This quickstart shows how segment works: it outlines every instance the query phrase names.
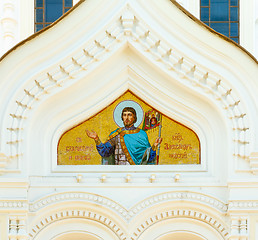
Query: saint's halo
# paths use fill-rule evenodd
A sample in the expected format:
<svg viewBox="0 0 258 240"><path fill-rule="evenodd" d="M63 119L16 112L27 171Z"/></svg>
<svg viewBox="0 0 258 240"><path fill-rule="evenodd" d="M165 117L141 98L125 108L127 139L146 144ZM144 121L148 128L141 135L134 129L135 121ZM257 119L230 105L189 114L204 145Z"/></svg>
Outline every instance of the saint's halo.
<svg viewBox="0 0 258 240"><path fill-rule="evenodd" d="M144 112L142 108L137 102L130 100L126 100L119 103L118 104L115 108L114 112L113 113L113 117L115 122L119 127L123 127L124 125L122 120L121 117L122 110L126 107L131 107L135 109L137 116L137 121L134 125L135 127L139 127L143 120Z"/></svg>

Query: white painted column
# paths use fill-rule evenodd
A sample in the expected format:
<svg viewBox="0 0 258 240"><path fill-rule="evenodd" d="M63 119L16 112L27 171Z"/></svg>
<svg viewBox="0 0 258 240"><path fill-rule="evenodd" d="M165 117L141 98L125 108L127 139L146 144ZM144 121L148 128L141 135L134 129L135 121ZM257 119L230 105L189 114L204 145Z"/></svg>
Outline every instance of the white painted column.
<svg viewBox="0 0 258 240"><path fill-rule="evenodd" d="M229 239L232 240L248 240L248 217L246 216L231 216L231 231Z"/></svg>
<svg viewBox="0 0 258 240"><path fill-rule="evenodd" d="M18 239L20 240L24 240L28 239L28 235L26 229L26 217L25 215L22 215L17 217L18 219Z"/></svg>
<svg viewBox="0 0 258 240"><path fill-rule="evenodd" d="M9 240L17 240L17 216L10 216L9 219Z"/></svg>
<svg viewBox="0 0 258 240"><path fill-rule="evenodd" d="M24 240L28 239L28 235L26 229L26 215L22 215L16 214L18 215L11 215L9 218L9 240L15 240L19 239L20 240Z"/></svg>

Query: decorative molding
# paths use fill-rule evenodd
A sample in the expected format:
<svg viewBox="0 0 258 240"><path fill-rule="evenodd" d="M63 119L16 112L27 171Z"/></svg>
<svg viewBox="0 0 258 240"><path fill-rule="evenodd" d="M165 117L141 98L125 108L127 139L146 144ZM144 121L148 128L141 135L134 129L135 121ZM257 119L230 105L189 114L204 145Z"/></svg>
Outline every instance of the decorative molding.
<svg viewBox="0 0 258 240"><path fill-rule="evenodd" d="M130 210L133 212L138 212L144 209L157 203L171 201L179 201L177 200L184 201L188 201L195 202L212 207L222 213L226 213L227 211L227 205L222 202L219 200L210 196L205 195L200 193L186 191L182 191L180 192L170 192L159 194L156 195L146 199L139 203L134 207Z"/></svg>
<svg viewBox="0 0 258 240"><path fill-rule="evenodd" d="M208 215L208 214L197 211L185 209L182 209L178 210L172 210L159 213L151 217L150 217L140 224L139 225L129 239L134 240L138 239L141 234L148 228L154 224L158 222L173 218L189 218L198 220L206 223L219 232L224 239L228 239L229 235L229 233L226 226L222 223L213 217Z"/></svg>
<svg viewBox="0 0 258 240"><path fill-rule="evenodd" d="M34 239L35 236L44 228L48 225L56 221L58 221L69 218L80 218L87 219L99 222L107 227L116 234L118 238L122 240L126 240L126 235L121 228L120 226L119 228L119 223L115 222L107 217L91 211L87 211L75 209L73 210L67 210L58 212L48 216L43 219L42 219L36 224L32 228L29 233L29 238L27 239Z"/></svg>
<svg viewBox="0 0 258 240"><path fill-rule="evenodd" d="M233 210L239 211L243 210L245 211L249 210L254 211L258 211L258 201L256 200L251 201L249 200L250 201L246 200L248 201L242 200L244 201L229 201L228 209L229 213L231 211L235 211Z"/></svg>
<svg viewBox="0 0 258 240"><path fill-rule="evenodd" d="M220 212L221 214L225 214L227 211L227 205L219 200L203 194L192 192L169 192L156 195L145 199L129 209L124 208L124 207L112 200L103 196L95 195L97 194L78 192L69 192L65 193L59 193L49 196L45 197L34 202L29 205L30 212L36 212L41 209L49 205L61 202L70 201L85 201L104 206L114 211L128 222L135 216L139 213L148 208L158 203L166 202L171 201L187 201L196 202L213 208Z"/></svg>
<svg viewBox="0 0 258 240"><path fill-rule="evenodd" d="M258 152L252 152L250 155L249 159L250 161L250 165L252 173L256 175L258 174Z"/></svg>
<svg viewBox="0 0 258 240"><path fill-rule="evenodd" d="M0 174L3 174L5 171L6 166L8 161L8 159L6 155L2 153L0 153Z"/></svg>
<svg viewBox="0 0 258 240"><path fill-rule="evenodd" d="M16 1L14 0L5 0L3 4L3 15L1 19L2 31L3 32L4 48L3 50L6 51L10 49L15 43L15 39L17 38L17 25L18 23L16 19L15 13L15 9L17 5Z"/></svg>
<svg viewBox="0 0 258 240"><path fill-rule="evenodd" d="M66 193L60 193L45 197L29 205L29 209L31 212L35 212L49 205L61 202L70 201L84 201L91 202L95 204L103 205L119 213L122 217L126 217L127 215L127 210L120 205L118 204L114 201L105 197L90 193L74 192L68 192Z"/></svg>
<svg viewBox="0 0 258 240"><path fill-rule="evenodd" d="M11 211L18 210L28 210L28 205L27 200L0 200L0 210L13 210Z"/></svg>
<svg viewBox="0 0 258 240"><path fill-rule="evenodd" d="M94 66L100 64L101 61L108 57L110 53L118 48L117 44L121 47L128 43L140 50L145 55L151 59L162 69L170 74L176 74L180 79L182 84L193 86L198 90L200 90L208 97L212 96L220 105L225 110L225 114L229 119L233 127L232 132L232 144L234 145L232 154L235 158L248 160L249 156L248 148L249 144L249 122L248 117L243 110L242 102L239 97L235 95L234 86L229 86L226 80L215 72L200 65L189 57L178 51L176 47L161 39L159 35L151 30L144 22L140 20L129 4L127 4L120 17L113 25L108 27L104 32L91 42L85 43L84 48L78 50L72 54L70 58L63 61L52 66L50 70L44 71L35 79L31 77L30 88L23 89L19 99L15 99L16 107L10 114L10 125L7 129L10 133L7 142L10 146L10 159L22 160L24 154L21 146L25 140L24 132L27 116L32 107L40 102L46 94L57 88L62 88L64 84L75 78L78 73L88 71Z"/></svg>
<svg viewBox="0 0 258 240"><path fill-rule="evenodd" d="M155 195L140 202L130 209L126 209L116 202L105 197L90 193L74 192L69 192L65 193L59 193L46 197L45 197L30 204L29 208L30 212L36 212L50 205L67 201L86 201L102 207L104 206L114 211L128 223L138 214L140 214L144 210L159 203L174 201L186 201L197 202L204 205L207 205L219 211L224 216L227 210L227 205L218 200L203 194L191 192L172 192ZM29 235L29 239L33 239L42 229L53 222L67 218L84 218L99 222L110 228L111 230L115 232L120 239L127 239L136 240L142 232L157 222L173 218L192 218L206 223L215 229L216 229L226 240L229 234L226 226L209 214L199 211L194 210L190 209L178 209L161 212L145 220L140 224L128 239L126 235L121 229L118 224L114 222L107 217L91 211L80 210L76 209L70 210L60 211L44 218L38 221L30 231Z"/></svg>

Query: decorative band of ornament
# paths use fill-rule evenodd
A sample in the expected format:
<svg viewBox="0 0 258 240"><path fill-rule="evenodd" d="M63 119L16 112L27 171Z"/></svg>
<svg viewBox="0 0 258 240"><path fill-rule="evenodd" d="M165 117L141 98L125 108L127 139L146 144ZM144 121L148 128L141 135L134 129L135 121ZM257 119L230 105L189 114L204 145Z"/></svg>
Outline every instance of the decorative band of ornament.
<svg viewBox="0 0 258 240"><path fill-rule="evenodd" d="M24 210L28 209L28 201L26 200L23 201L19 200L8 200L10 201L6 200L8 201L0 201L0 209L24 209Z"/></svg>
<svg viewBox="0 0 258 240"><path fill-rule="evenodd" d="M229 211L232 210L239 210L244 209L242 210L248 209L252 209L257 211L258 209L258 201L254 200L254 201L247 200L247 201L242 200L244 201L230 201L228 205L228 209Z"/></svg>
<svg viewBox="0 0 258 240"><path fill-rule="evenodd" d="M140 212L150 207L159 203L170 201L189 201L198 203L206 205L216 209L223 213L227 213L227 205L219 200L203 194L192 192L168 192L156 195L143 200L135 205L131 208L127 209L113 200L103 196L97 195L91 193L75 192L68 192L66 193L60 193L49 196L30 204L29 207L30 212L36 212L41 209L49 205L69 201L78 201L89 202L103 206L111 209L116 212L125 219L129 221L136 215Z"/></svg>
<svg viewBox="0 0 258 240"><path fill-rule="evenodd" d="M120 128L115 132L108 137L106 141L107 142L111 139L115 137L121 133L123 128L122 127Z"/></svg>

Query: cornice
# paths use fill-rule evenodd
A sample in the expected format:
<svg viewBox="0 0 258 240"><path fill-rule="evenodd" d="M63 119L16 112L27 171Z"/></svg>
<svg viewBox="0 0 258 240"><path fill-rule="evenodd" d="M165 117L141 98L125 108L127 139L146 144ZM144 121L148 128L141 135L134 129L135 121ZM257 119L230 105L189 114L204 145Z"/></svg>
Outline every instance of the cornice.
<svg viewBox="0 0 258 240"><path fill-rule="evenodd" d="M252 213L257 213L258 211L258 201L256 200L230 200L228 206L228 212L230 213L234 213L239 214L244 212L245 214Z"/></svg>
<svg viewBox="0 0 258 240"><path fill-rule="evenodd" d="M13 199L15 200L0 200L0 211L19 211L23 210L24 211L28 211L28 200L19 200Z"/></svg>
<svg viewBox="0 0 258 240"><path fill-rule="evenodd" d="M200 193L192 192L168 192L160 194L155 195L145 199L132 207L128 209L117 203L113 200L106 197L91 193L79 192L67 192L65 193L59 193L48 196L29 204L29 208L30 212L36 212L54 204L68 202L72 201L87 202L98 205L103 206L110 209L115 212L122 217L125 221L130 222L135 216L139 214L143 211L155 205L160 204L164 202L174 202L178 201L185 202L190 202L207 206L223 214L227 213L227 205L221 201L215 198Z"/></svg>

